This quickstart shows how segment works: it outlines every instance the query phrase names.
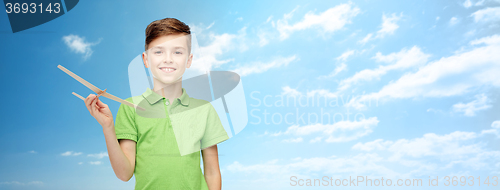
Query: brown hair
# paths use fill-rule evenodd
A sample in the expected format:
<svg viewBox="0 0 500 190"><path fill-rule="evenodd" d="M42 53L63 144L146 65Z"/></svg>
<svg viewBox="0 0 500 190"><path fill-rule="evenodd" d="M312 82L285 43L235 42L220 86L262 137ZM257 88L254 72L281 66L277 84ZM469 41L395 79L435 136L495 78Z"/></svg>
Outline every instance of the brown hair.
<svg viewBox="0 0 500 190"><path fill-rule="evenodd" d="M145 50L148 50L149 47L148 47L151 42L155 39L159 37L168 35L185 33L183 34L189 35L187 45L188 43L188 51L190 54L191 46L191 41L190 30L189 26L175 18L165 18L160 20L156 20L150 23L147 27L145 31L146 38L145 41Z"/></svg>

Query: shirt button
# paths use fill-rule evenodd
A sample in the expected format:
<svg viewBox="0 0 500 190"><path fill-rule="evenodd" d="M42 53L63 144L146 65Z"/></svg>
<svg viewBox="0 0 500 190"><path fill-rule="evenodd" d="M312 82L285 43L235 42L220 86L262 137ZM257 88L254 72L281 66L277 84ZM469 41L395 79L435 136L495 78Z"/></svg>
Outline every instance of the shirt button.
<svg viewBox="0 0 500 190"><path fill-rule="evenodd" d="M169 101L166 101L165 104L168 105L169 105Z"/></svg>

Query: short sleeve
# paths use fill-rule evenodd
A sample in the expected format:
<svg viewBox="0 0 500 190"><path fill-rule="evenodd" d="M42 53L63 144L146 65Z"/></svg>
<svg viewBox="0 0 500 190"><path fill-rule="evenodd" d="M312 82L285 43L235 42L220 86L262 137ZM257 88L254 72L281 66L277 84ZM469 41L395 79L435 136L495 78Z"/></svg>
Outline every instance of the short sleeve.
<svg viewBox="0 0 500 190"><path fill-rule="evenodd" d="M210 103L209 104L209 110L207 115L207 119L205 132L203 137L201 140L201 149L204 149L212 146L222 142L228 139L229 139L229 137L222 124L218 115L216 111Z"/></svg>
<svg viewBox="0 0 500 190"><path fill-rule="evenodd" d="M132 107L129 106L124 104L121 104L118 110L116 118L115 126L115 131L117 139L129 139L135 141L136 143L138 139L137 136L137 130L135 122L135 113Z"/></svg>

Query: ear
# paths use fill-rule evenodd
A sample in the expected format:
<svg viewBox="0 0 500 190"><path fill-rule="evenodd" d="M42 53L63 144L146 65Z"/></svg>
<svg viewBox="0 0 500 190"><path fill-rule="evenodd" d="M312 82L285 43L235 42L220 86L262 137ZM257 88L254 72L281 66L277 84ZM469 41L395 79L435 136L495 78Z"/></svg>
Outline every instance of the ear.
<svg viewBox="0 0 500 190"><path fill-rule="evenodd" d="M146 68L149 68L149 64L147 60L147 56L148 56L146 52L143 52L142 55L143 62Z"/></svg>
<svg viewBox="0 0 500 190"><path fill-rule="evenodd" d="M187 63L186 68L190 68L190 67L192 63L193 54L189 54L191 55L188 57L188 59Z"/></svg>

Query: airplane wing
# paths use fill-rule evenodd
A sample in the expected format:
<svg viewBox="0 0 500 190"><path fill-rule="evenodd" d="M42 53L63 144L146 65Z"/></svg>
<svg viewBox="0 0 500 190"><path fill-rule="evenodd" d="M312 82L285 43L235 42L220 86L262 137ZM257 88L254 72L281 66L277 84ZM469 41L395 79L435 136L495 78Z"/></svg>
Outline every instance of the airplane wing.
<svg viewBox="0 0 500 190"><path fill-rule="evenodd" d="M103 96L116 101L121 103L124 104L128 105L132 107L136 107L144 111L145 111L145 109L137 105L137 106L127 101L121 99L117 97L106 92L107 93L103 93L102 96Z"/></svg>
<svg viewBox="0 0 500 190"><path fill-rule="evenodd" d="M76 96L84 101L85 101L85 98L74 92L71 93Z"/></svg>
<svg viewBox="0 0 500 190"><path fill-rule="evenodd" d="M110 99L121 103L135 108L136 107L142 110L146 110L144 108L140 107L129 102L121 99L104 91L101 90L95 86L85 80L67 69L61 65L58 65L57 67L75 79L90 89L96 93L106 97ZM85 100L86 99L74 92L73 93L71 93L83 100Z"/></svg>
<svg viewBox="0 0 500 190"><path fill-rule="evenodd" d="M90 89L96 93L100 93L103 91L98 88L85 80L72 72L67 69L61 65L58 65L57 67L75 79Z"/></svg>

